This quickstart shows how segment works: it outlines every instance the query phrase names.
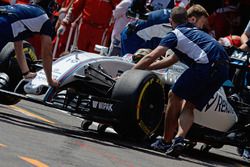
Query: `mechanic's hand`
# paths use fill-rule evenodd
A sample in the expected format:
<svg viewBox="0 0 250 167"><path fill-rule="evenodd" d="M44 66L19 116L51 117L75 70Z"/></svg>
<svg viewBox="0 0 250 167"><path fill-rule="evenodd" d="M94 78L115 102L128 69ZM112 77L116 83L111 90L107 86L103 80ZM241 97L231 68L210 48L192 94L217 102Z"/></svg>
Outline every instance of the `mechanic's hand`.
<svg viewBox="0 0 250 167"><path fill-rule="evenodd" d="M112 78L115 80L118 80L120 77L121 76L117 76Z"/></svg>
<svg viewBox="0 0 250 167"><path fill-rule="evenodd" d="M28 71L24 76L23 74L23 78L27 80L34 79L36 77L37 73L32 72Z"/></svg>
<svg viewBox="0 0 250 167"><path fill-rule="evenodd" d="M58 19L61 21L64 19L67 13L67 8L62 8L59 10L59 14Z"/></svg>
<svg viewBox="0 0 250 167"><path fill-rule="evenodd" d="M66 26L65 26L61 24L57 31L57 35L63 35L64 34L66 30Z"/></svg>
<svg viewBox="0 0 250 167"><path fill-rule="evenodd" d="M52 87L59 87L60 85L60 84L57 80L53 79L47 83Z"/></svg>

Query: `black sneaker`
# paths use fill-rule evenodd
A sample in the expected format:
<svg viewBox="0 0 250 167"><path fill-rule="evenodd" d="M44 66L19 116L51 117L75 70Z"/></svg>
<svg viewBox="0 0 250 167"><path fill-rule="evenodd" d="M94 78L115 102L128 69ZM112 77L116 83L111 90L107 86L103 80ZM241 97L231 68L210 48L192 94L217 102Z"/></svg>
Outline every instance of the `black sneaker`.
<svg viewBox="0 0 250 167"><path fill-rule="evenodd" d="M184 138L180 137L177 137L173 139L172 143L173 143L170 148L166 150L165 154L173 157L178 157L183 151L185 147L185 143Z"/></svg>
<svg viewBox="0 0 250 167"><path fill-rule="evenodd" d="M141 13L135 12L130 8L129 8L126 13L126 16L129 18L134 18L138 19L147 20L148 18L148 13L144 12L146 13Z"/></svg>
<svg viewBox="0 0 250 167"><path fill-rule="evenodd" d="M158 138L155 142L150 145L150 147L154 150L162 152L166 152L166 150L170 148L172 144L170 143L164 142L166 141L162 138Z"/></svg>
<svg viewBox="0 0 250 167"><path fill-rule="evenodd" d="M241 157L243 154L244 150L245 149L241 147L237 147L237 152Z"/></svg>
<svg viewBox="0 0 250 167"><path fill-rule="evenodd" d="M242 158L247 161L250 161L250 148L245 148L243 151Z"/></svg>

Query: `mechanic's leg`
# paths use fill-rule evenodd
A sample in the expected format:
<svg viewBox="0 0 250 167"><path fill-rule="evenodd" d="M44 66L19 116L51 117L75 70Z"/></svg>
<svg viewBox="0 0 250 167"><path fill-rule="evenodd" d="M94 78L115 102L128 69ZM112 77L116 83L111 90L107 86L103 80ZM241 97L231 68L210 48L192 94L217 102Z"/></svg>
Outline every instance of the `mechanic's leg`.
<svg viewBox="0 0 250 167"><path fill-rule="evenodd" d="M165 111L164 127L164 131L163 138L159 138L153 143L149 146L153 149L156 150L163 152L166 152L172 145L172 139L173 139L175 135L177 130L178 120L179 115L182 108L182 105L184 100L181 98L177 96L171 91L168 94L168 102L167 107Z"/></svg>
<svg viewBox="0 0 250 167"><path fill-rule="evenodd" d="M180 114L178 121L178 131L174 139L172 140L172 144L170 148L166 150L165 154L169 156L178 157L182 152L185 147L185 143L184 139L188 131L192 125L193 119L193 113L194 105L188 102L185 102L184 105L182 112Z"/></svg>
<svg viewBox="0 0 250 167"><path fill-rule="evenodd" d="M168 103L167 108L165 113L164 128L164 135L163 133L164 138L167 142L171 142L174 137L175 133L177 129L178 122L178 118L181 110L182 109L183 99L177 96L171 91L170 91L168 95Z"/></svg>
<svg viewBox="0 0 250 167"><path fill-rule="evenodd" d="M180 114L178 121L178 131L176 137L181 137L185 138L185 137L192 125L193 124L194 116L193 112L195 107L193 104L187 101L186 101L183 108L182 112Z"/></svg>

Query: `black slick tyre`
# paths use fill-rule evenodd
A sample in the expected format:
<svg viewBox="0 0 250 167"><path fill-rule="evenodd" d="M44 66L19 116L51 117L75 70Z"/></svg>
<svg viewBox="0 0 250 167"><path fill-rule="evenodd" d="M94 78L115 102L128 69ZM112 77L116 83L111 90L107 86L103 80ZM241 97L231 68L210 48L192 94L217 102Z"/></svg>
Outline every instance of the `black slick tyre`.
<svg viewBox="0 0 250 167"><path fill-rule="evenodd" d="M5 47L1 50L0 55L0 72L7 74L9 78L8 83L8 87L5 88L5 90L14 91L15 88L19 82L22 78L23 77L20 69L16 59L14 44L13 42L10 42L5 45ZM36 60L36 57L34 49L31 45L31 44L25 41L23 43L23 50L26 57L26 62L27 60L28 65L32 72L31 64ZM1 104L12 105L17 103L21 100L20 99L9 95L1 94L0 98L0 102Z"/></svg>
<svg viewBox="0 0 250 167"><path fill-rule="evenodd" d="M126 138L131 139L140 140L145 139L153 134L159 127L162 118L162 114L164 109L164 87L162 82L158 76L154 73L150 71L136 70L128 70L118 79L116 83L112 92L112 98L121 101L122 103L117 112L119 123L115 124L114 128L117 132L119 134Z"/></svg>

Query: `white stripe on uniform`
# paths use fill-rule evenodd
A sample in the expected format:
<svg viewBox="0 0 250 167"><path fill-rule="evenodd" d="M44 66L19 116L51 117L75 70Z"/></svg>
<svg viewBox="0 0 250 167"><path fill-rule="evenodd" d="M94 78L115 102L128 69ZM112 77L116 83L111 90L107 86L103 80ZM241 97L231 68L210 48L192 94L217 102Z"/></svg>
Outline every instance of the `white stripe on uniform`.
<svg viewBox="0 0 250 167"><path fill-rule="evenodd" d="M41 29L44 23L49 19L47 15L48 14L42 14L44 15L40 15L40 16L28 19L19 20L11 24L13 34L14 38L18 36L18 34L23 32L28 29L33 32L40 32Z"/></svg>
<svg viewBox="0 0 250 167"><path fill-rule="evenodd" d="M184 53L189 57L196 61L198 63L205 64L209 63L209 61L206 52L203 50L195 43L186 37L182 32L177 29L173 30L175 31L171 31L177 36L178 42L176 48L177 49Z"/></svg>

